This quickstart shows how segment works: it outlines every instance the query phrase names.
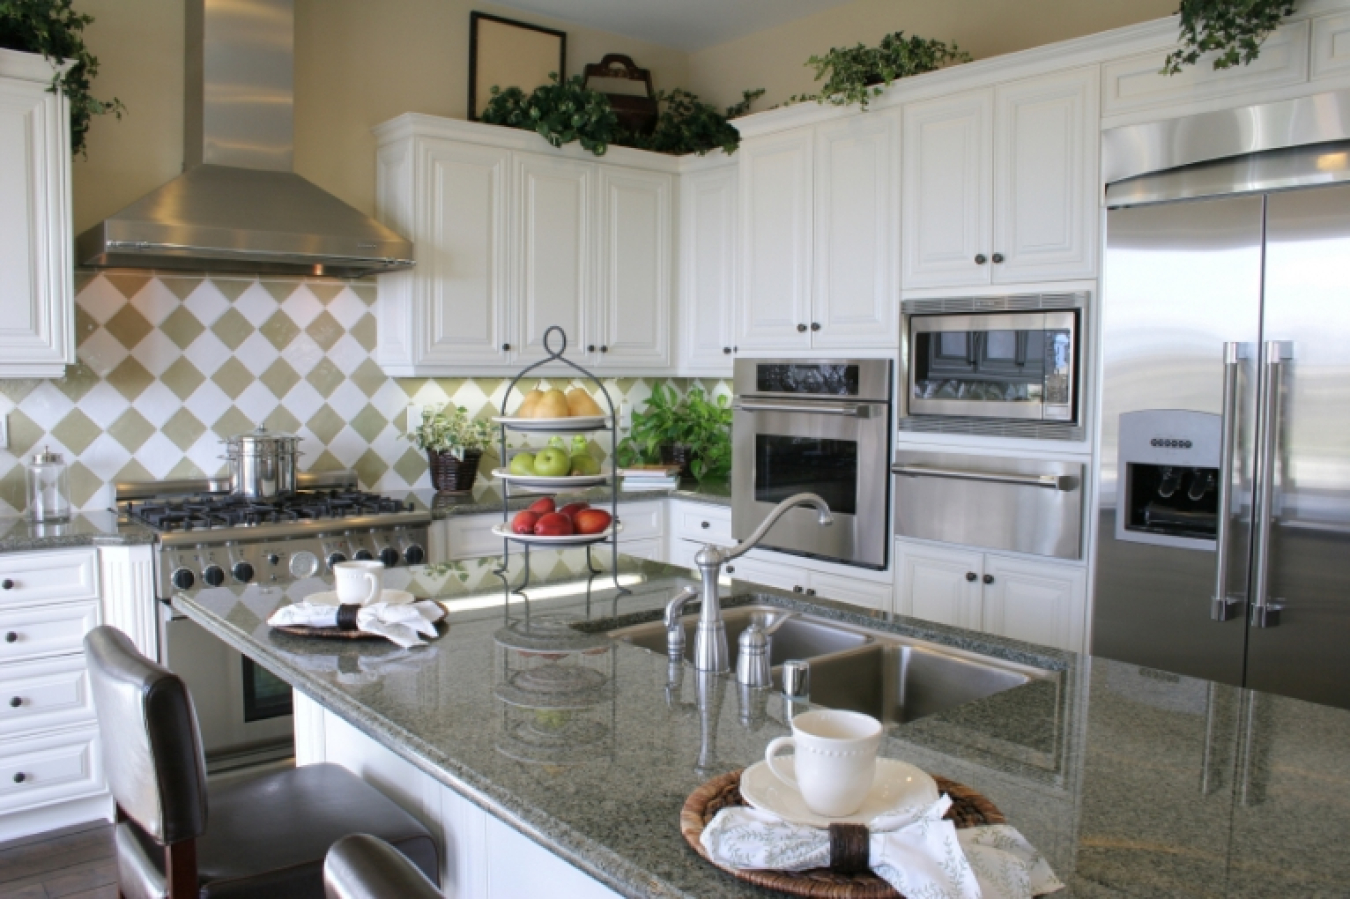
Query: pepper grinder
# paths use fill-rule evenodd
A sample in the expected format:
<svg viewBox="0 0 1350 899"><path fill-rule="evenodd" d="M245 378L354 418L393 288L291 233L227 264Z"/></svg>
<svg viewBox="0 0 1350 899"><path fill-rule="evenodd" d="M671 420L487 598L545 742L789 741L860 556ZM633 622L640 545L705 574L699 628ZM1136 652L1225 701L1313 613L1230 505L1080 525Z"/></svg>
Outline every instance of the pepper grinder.
<svg viewBox="0 0 1350 899"><path fill-rule="evenodd" d="M29 518L36 522L65 521L70 515L68 469L61 454L51 452L44 446L44 451L33 456L27 469L28 503Z"/></svg>

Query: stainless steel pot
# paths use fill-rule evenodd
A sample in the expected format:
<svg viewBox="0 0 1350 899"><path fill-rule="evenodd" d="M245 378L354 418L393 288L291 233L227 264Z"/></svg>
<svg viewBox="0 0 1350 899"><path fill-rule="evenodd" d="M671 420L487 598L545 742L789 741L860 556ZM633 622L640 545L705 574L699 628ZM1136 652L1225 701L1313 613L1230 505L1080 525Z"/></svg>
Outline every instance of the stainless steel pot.
<svg viewBox="0 0 1350 899"><path fill-rule="evenodd" d="M231 494L252 498L270 498L282 494L294 492L296 483L296 466L299 438L293 435L268 431L262 426L246 434L225 438L226 455L229 465Z"/></svg>

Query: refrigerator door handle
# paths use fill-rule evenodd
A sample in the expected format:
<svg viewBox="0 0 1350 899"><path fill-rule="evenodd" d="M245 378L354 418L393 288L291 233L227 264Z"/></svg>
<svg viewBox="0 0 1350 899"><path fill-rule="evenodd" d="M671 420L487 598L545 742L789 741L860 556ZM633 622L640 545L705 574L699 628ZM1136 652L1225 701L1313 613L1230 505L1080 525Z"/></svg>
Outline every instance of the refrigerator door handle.
<svg viewBox="0 0 1350 899"><path fill-rule="evenodd" d="M1237 383L1241 361L1249 357L1249 344L1227 341L1223 346L1223 386L1221 439L1219 469L1221 481L1217 519L1215 577L1211 608L1211 620L1222 622L1237 617L1244 601L1242 596L1228 594L1228 583L1230 523L1232 511L1232 496L1233 469L1237 429Z"/></svg>
<svg viewBox="0 0 1350 899"><path fill-rule="evenodd" d="M1270 552L1270 533L1274 518L1272 505L1275 493L1273 484L1280 426L1282 376L1285 363L1293 358L1293 343L1286 341L1266 341L1262 348L1257 447L1254 558L1251 588L1250 626L1261 628L1274 627L1280 624L1280 612L1284 606L1283 600L1269 598Z"/></svg>

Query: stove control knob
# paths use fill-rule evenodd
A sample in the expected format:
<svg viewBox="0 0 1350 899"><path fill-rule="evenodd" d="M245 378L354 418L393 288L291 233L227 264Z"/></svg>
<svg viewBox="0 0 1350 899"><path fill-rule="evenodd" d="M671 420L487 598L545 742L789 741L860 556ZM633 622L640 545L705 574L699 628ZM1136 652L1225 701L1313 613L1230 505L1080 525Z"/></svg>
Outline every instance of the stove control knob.
<svg viewBox="0 0 1350 899"><path fill-rule="evenodd" d="M391 546L387 546L380 551L380 559L387 568L391 568L397 566L402 556L397 549Z"/></svg>
<svg viewBox="0 0 1350 899"><path fill-rule="evenodd" d="M291 553L289 565L290 574L297 579L302 579L314 576L318 570L319 560L315 554L307 550Z"/></svg>
<svg viewBox="0 0 1350 899"><path fill-rule="evenodd" d="M370 550L362 548L356 551L353 556L354 560L363 561L372 560L373 556Z"/></svg>
<svg viewBox="0 0 1350 899"><path fill-rule="evenodd" d="M421 546L411 542L406 548L404 552L404 557L409 565L420 565L425 559L425 551Z"/></svg>
<svg viewBox="0 0 1350 899"><path fill-rule="evenodd" d="M245 561L240 561L235 564L232 569L232 573L235 579L243 583L249 583L254 577L255 573L253 565Z"/></svg>
<svg viewBox="0 0 1350 899"><path fill-rule="evenodd" d="M338 552L332 552L327 558L327 563L330 569L343 562L347 561L347 557L344 553Z"/></svg>
<svg viewBox="0 0 1350 899"><path fill-rule="evenodd" d="M171 576L171 581L174 587L179 590L188 590L192 588L196 580L194 573L190 570L184 567L180 567L173 572Z"/></svg>
<svg viewBox="0 0 1350 899"><path fill-rule="evenodd" d="M225 579L225 572L219 565L211 564L203 569L202 576L204 582L211 587L217 587L223 584Z"/></svg>

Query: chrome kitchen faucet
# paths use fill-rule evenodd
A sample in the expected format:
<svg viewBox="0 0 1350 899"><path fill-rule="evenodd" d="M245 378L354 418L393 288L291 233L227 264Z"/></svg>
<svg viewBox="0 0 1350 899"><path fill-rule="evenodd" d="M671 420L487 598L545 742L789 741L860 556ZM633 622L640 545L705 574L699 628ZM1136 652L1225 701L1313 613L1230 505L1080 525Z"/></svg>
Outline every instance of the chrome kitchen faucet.
<svg viewBox="0 0 1350 899"><path fill-rule="evenodd" d="M680 621L685 606L697 595L702 601L695 637L693 665L696 670L720 673L730 672L729 652L724 622L722 618L718 585L721 567L755 547L778 520L791 509L803 505L813 506L818 511L818 525L825 526L833 524L834 518L826 502L815 493L800 493L787 498L775 507L749 538L728 549L709 544L699 550L694 560L701 572L702 584L699 593L687 587L669 601L665 609L664 621L667 631L667 648L670 659L682 658L684 649L684 632Z"/></svg>

